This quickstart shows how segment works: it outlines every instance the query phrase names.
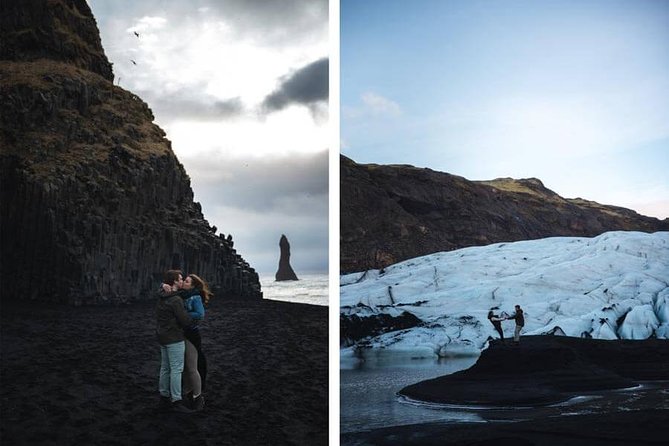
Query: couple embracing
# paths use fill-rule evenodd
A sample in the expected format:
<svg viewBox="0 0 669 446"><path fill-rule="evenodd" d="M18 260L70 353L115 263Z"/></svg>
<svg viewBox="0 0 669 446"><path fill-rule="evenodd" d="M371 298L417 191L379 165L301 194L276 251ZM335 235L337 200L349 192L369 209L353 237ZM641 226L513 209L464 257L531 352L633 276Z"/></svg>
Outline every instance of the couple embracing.
<svg viewBox="0 0 669 446"><path fill-rule="evenodd" d="M491 308L488 314L488 318L493 325L496 331L499 333L502 343L504 343L504 334L502 329L501 322L505 320L515 320L514 341L514 345L519 345L520 333L524 326L524 312L520 306L521 305L515 305L515 313L510 316L499 316L495 314Z"/></svg>
<svg viewBox="0 0 669 446"><path fill-rule="evenodd" d="M166 408L170 407L176 412L188 413L202 410L204 406L204 392L206 381L206 359L202 350L199 324L204 318L206 305L212 295L206 282L194 274L190 274L184 279L180 270L170 270L165 273L164 281L158 292L159 296L156 307L157 327L157 334L161 352L161 365L159 379L159 390L161 397L161 405Z"/></svg>

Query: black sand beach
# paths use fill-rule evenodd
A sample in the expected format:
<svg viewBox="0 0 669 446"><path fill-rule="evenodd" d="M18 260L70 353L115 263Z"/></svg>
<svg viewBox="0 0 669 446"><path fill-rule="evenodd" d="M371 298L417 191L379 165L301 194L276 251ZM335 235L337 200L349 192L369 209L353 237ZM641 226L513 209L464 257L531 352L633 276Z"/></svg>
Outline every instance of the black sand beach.
<svg viewBox="0 0 669 446"><path fill-rule="evenodd" d="M547 336L523 337L520 346L504 345L496 341L484 352L473 367L447 376L421 382L402 389L400 394L411 399L463 407L479 406L478 412L486 422L477 423L432 423L398 426L342 435L342 444L351 445L566 445L627 445L666 444L669 437L669 342L664 340L626 341L609 341ZM596 395L593 403L552 406L582 395ZM643 390L619 390L639 387Z"/></svg>
<svg viewBox="0 0 669 446"><path fill-rule="evenodd" d="M328 332L326 307L271 301L214 300L208 311L203 336L203 345L209 365L205 410L200 413L185 415L159 411L157 389L160 355L155 333L154 303L120 306L75 308L34 303L15 305L4 303L1 308L2 331L1 342L1 418L0 443L8 445L141 445L262 445L295 444L325 445L328 441Z"/></svg>

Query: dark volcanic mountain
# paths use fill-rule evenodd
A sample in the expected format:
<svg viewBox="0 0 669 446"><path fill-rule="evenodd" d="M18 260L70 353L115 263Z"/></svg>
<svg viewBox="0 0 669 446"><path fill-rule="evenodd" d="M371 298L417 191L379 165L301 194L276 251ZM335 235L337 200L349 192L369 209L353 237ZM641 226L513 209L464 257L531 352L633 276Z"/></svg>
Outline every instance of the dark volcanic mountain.
<svg viewBox="0 0 669 446"><path fill-rule="evenodd" d="M360 164L341 156L341 204L340 267L342 273L376 269L407 259L437 252L507 241L535 239L556 236L595 236L611 230L631 230L649 232L669 230L669 219L661 220L640 215L629 209L601 204L581 199L564 199L546 187L536 178L517 180L506 178L480 182L449 174L406 165L392 165Z"/></svg>
<svg viewBox="0 0 669 446"><path fill-rule="evenodd" d="M230 296L261 298L258 274L235 252L231 236L217 235L204 218L199 203L194 202L188 175L173 152L164 132L154 124L152 111L139 97L113 84L112 66L104 54L95 20L85 0L13 0L0 3L0 160L1 262L2 298L51 300L75 303L122 302L152 296L165 270L175 267L196 273L210 281L219 297Z"/></svg>

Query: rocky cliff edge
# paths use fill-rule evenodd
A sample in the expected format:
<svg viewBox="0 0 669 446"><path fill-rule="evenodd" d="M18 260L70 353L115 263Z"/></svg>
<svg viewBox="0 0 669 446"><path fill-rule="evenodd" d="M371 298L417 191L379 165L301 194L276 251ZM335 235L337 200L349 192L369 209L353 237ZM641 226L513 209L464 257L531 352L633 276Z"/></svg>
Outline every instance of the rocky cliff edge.
<svg viewBox="0 0 669 446"><path fill-rule="evenodd" d="M196 273L210 282L218 297L262 298L258 274L235 250L231 235L216 234L203 215L199 203L194 202L188 174L174 154L164 132L154 122L152 111L139 97L113 84L112 68L102 49L96 22L85 0L33 0L2 2L0 41L0 186L0 223L2 298L33 299L81 304L107 302L116 303L151 298L166 269L175 268Z"/></svg>

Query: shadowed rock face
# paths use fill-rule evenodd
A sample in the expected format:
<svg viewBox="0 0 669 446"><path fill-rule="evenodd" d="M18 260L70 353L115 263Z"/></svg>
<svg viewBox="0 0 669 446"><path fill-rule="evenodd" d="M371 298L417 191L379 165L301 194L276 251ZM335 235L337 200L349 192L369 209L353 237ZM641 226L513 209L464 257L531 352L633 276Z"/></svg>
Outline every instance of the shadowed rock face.
<svg viewBox="0 0 669 446"><path fill-rule="evenodd" d="M373 337L388 332L408 329L422 325L423 323L420 319L411 313L404 311L396 317L385 313L376 314L369 316L364 316L340 314L340 345L347 347L355 344L356 342L368 337ZM366 343L362 342L357 345L365 347Z"/></svg>
<svg viewBox="0 0 669 446"><path fill-rule="evenodd" d="M594 236L612 230L632 230L650 232L669 230L669 219L661 220L640 215L629 209L605 205L581 199L565 199L543 186L540 180L534 178L518 180L508 178L481 182L470 181L462 177L406 165L363 165L341 156L341 205L340 267L342 273L381 268L400 261L432 253L501 242L536 239L555 236Z"/></svg>
<svg viewBox="0 0 669 446"><path fill-rule="evenodd" d="M152 111L139 97L112 84L111 67L102 49L95 21L85 1L29 1L3 2L0 61L0 209L2 217L0 275L3 285L2 298L37 299L75 303L123 302L152 297L166 269L177 268L198 274L210 282L217 297L262 298L257 274L234 249L231 236L217 235L204 218L199 203L194 202L189 177L173 152L164 132L154 124Z"/></svg>
<svg viewBox="0 0 669 446"><path fill-rule="evenodd" d="M275 276L275 281L298 280L298 279L290 264L290 245L286 236L282 235L279 243L280 247L280 256L279 267Z"/></svg>
<svg viewBox="0 0 669 446"><path fill-rule="evenodd" d="M519 347L493 340L489 349L484 350L476 364L467 370L425 381L405 387L399 393L414 399L439 403L502 406L542 405L564 401L583 392L634 387L638 381L665 380L669 372L669 342L657 339L650 339L642 341L620 340L614 341L587 339L559 336L522 336Z"/></svg>

